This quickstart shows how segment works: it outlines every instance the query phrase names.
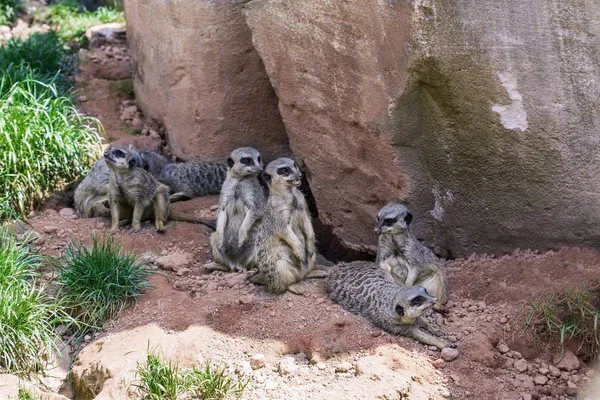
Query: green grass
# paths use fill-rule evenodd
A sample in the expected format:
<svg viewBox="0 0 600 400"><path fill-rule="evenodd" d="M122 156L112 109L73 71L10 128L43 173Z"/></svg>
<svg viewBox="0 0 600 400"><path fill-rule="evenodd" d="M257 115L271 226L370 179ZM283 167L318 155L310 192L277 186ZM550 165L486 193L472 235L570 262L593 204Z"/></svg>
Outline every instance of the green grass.
<svg viewBox="0 0 600 400"><path fill-rule="evenodd" d="M237 377L229 375L225 366L214 366L210 360L206 361L202 366L183 369L179 369L178 363L166 362L158 355L148 350L147 358L145 363L138 363L136 373L140 383L134 385L138 390L144 400L176 400L178 396L187 395L193 398L210 399L218 399L239 398L249 382L247 378L243 376Z"/></svg>
<svg viewBox="0 0 600 400"><path fill-rule="evenodd" d="M43 369L52 351L56 351L55 342L57 336L53 326L60 324L72 327L73 321L66 312L63 303L47 295L44 286L38 283L35 272L42 266L42 258L25 243L29 241L26 236L19 239L6 227L0 227L0 373L10 373L26 375Z"/></svg>
<svg viewBox="0 0 600 400"><path fill-rule="evenodd" d="M59 96L54 86L31 80L18 82L6 89L7 81L0 79L0 91L6 90L0 98L0 213L0 220L11 216L5 210L11 210L18 214L26 214L52 191L75 180L82 174L86 172L98 156L101 148L97 131L101 126L95 118L83 117L73 108L69 98Z"/></svg>
<svg viewBox="0 0 600 400"><path fill-rule="evenodd" d="M120 96L132 99L134 98L134 87L132 78L126 78L128 79L117 80L109 82L109 90L112 96L118 97Z"/></svg>
<svg viewBox="0 0 600 400"><path fill-rule="evenodd" d="M19 0L0 0L0 25L6 25L13 21L16 16L17 12L22 6L22 2Z"/></svg>
<svg viewBox="0 0 600 400"><path fill-rule="evenodd" d="M152 271L146 268L132 251L124 252L122 244L117 244L111 236L92 237L93 242L90 248L72 241L65 251L59 267L57 280L60 286L58 296L70 305L73 316L83 323L95 329L101 329L104 323L114 317L136 298L151 286L147 280Z"/></svg>
<svg viewBox="0 0 600 400"><path fill-rule="evenodd" d="M19 388L18 391L17 400L39 400L40 398L34 394L23 388Z"/></svg>
<svg viewBox="0 0 600 400"><path fill-rule="evenodd" d="M32 79L57 86L61 95L67 95L72 86L72 76L77 67L75 54L59 37L55 31L46 33L35 33L26 40L13 38L0 48L0 68L3 72L2 80L7 82L3 85L5 91L15 83L28 79ZM0 90L0 94L5 93Z"/></svg>
<svg viewBox="0 0 600 400"><path fill-rule="evenodd" d="M63 0L49 6L49 12L41 18L47 22L51 27L57 31L59 37L66 42L77 42L84 45L85 40L84 35L86 30L92 26L106 23L117 22L125 22L124 12L105 7L99 7L97 11L91 12L84 9L74 0Z"/></svg>
<svg viewBox="0 0 600 400"><path fill-rule="evenodd" d="M600 333L599 329L600 315L600 280L593 285L580 288L569 288L543 296L538 300L527 304L521 312L524 323L524 334L529 333L536 344L541 347L556 345L563 351L567 342L573 341L577 343L579 351L591 358L597 357L600 347Z"/></svg>

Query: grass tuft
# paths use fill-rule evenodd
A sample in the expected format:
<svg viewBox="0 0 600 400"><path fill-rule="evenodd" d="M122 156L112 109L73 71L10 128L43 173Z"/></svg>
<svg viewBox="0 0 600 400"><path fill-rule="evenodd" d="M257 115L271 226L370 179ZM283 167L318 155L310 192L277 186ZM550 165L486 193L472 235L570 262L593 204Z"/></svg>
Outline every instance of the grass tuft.
<svg viewBox="0 0 600 400"><path fill-rule="evenodd" d="M195 366L187 369L180 369L177 363L166 362L158 355L149 350L144 364L138 363L136 373L140 383L135 385L143 399L152 400L174 400L183 395L187 395L193 398L210 399L216 399L239 398L250 381L244 376L236 377L232 376L227 372L227 368L223 366L215 366L209 359L200 367Z"/></svg>
<svg viewBox="0 0 600 400"><path fill-rule="evenodd" d="M94 12L86 11L76 0L63 0L49 6L49 12L41 18L46 21L49 25L57 31L59 37L66 42L77 42L80 44L85 44L85 39L84 35L87 29L93 26L106 23L118 22L125 23L124 13L111 8L101 7Z"/></svg>
<svg viewBox="0 0 600 400"><path fill-rule="evenodd" d="M22 2L19 0L0 0L0 25L6 25L13 21L15 18L19 9L22 7Z"/></svg>
<svg viewBox="0 0 600 400"><path fill-rule="evenodd" d="M101 329L104 323L115 316L121 311L134 299L140 295L151 286L146 278L153 272L146 268L133 252L123 252L123 244L117 244L111 236L99 237L92 236L93 242L91 248L75 242L71 242L64 252L63 259L59 267L57 280L60 286L58 295L69 305L73 315L81 322L95 329Z"/></svg>
<svg viewBox="0 0 600 400"><path fill-rule="evenodd" d="M30 242L26 236L19 239L5 226L0 228L0 373L29 374L43 369L52 351L56 350L55 340L58 338L53 326L60 324L69 325L74 322L65 311L63 303L46 294L44 286L37 283L36 272L42 264L42 259L25 243Z"/></svg>
<svg viewBox="0 0 600 400"><path fill-rule="evenodd" d="M527 303L522 311L524 327L523 334L529 333L536 344L540 347L558 345L563 352L567 342L576 341L579 350L591 358L597 357L600 347L600 280L594 284L581 288L568 288L561 291L557 291L541 297L538 301Z"/></svg>
<svg viewBox="0 0 600 400"><path fill-rule="evenodd" d="M28 390L21 387L18 389L17 400L38 400L41 398L34 394L33 394L29 391Z"/></svg>
<svg viewBox="0 0 600 400"><path fill-rule="evenodd" d="M69 99L58 96L54 86L35 81L28 80L13 84L0 99L0 213L4 210L13 211L19 214L26 214L52 191L75 180L82 174L86 172L98 156L101 148L97 130L101 127L95 118L83 117L73 108ZM11 216L5 211L0 216L0 220ZM0 79L0 90L5 84L4 79Z"/></svg>

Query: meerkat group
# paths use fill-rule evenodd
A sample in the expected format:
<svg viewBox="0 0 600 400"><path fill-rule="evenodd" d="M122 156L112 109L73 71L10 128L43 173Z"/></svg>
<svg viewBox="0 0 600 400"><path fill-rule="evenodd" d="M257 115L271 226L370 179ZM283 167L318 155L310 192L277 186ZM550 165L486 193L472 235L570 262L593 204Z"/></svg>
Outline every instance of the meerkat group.
<svg viewBox="0 0 600 400"><path fill-rule="evenodd" d="M75 206L82 217L111 215L111 233L118 231L121 217L132 221L131 233L139 232L141 220L153 218L157 232L163 232L168 219L194 222L213 227L210 243L214 261L205 265L206 271L238 272L248 270L256 270L250 281L265 286L268 292L302 294L304 289L300 282L309 278L327 278L326 285L329 296L341 306L351 312L368 318L373 324L394 335L406 336L441 349L449 345L438 337L442 334L421 317L431 309L442 312L447 301L447 282L440 260L411 234L412 213L401 203L390 202L378 212L375 233L379 235L376 262L342 263L328 270L317 266L316 238L306 200L299 188L303 174L294 160L283 157L270 162L264 169L260 154L255 148L245 147L234 150L227 159L227 165L211 163L172 163L157 153L137 151L131 147L127 149L109 148L78 187L75 194ZM172 211L169 203L213 193L220 193L216 223Z"/></svg>

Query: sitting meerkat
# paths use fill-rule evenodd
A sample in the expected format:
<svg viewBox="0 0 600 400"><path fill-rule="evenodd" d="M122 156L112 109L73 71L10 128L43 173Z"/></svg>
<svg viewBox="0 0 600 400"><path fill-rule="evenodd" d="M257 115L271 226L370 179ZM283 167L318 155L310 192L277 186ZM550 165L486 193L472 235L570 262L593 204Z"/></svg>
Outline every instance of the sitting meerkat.
<svg viewBox="0 0 600 400"><path fill-rule="evenodd" d="M413 218L411 213L404 205L391 202L380 210L377 217L377 224L375 231L379 236L376 264L385 271L394 282L401 286L422 286L433 296L437 298L438 302L434 307L435 310L444 311L443 305L447 302L447 293L445 276L440 266L440 261L433 252L417 240L410 232L410 225Z"/></svg>
<svg viewBox="0 0 600 400"><path fill-rule="evenodd" d="M156 230L164 233L167 219L201 223L214 229L214 224L210 221L171 211L168 199L168 187L160 183L147 171L137 166L137 162L132 152L119 148L110 148L104 152L104 158L109 169L108 200L111 217L111 233L118 232L120 217L132 220L132 227L129 233L135 233L141 230L141 220L154 217Z"/></svg>
<svg viewBox="0 0 600 400"><path fill-rule="evenodd" d="M322 278L328 275L323 271L314 269L316 257L315 236L310 215L303 194L298 190L302 174L294 161L288 158L279 158L268 164L263 174L263 178L268 185L270 192L264 216L258 232L256 243L256 264L259 272L252 277L252 282L265 285L268 291L275 293L282 293L287 290L296 294L301 294L304 290L296 283L306 278Z"/></svg>
<svg viewBox="0 0 600 400"><path fill-rule="evenodd" d="M246 147L234 150L227 160L228 169L227 178L223 184L219 201L216 230L211 236L211 244L214 262L204 266L208 270L236 271L252 268L254 259L254 249L257 230L263 215L263 211L266 201L266 195L257 178L263 167L259 152L253 148Z"/></svg>
<svg viewBox="0 0 600 400"><path fill-rule="evenodd" d="M435 336L439 336L443 333L431 325L422 317L438 300L429 294L425 288L418 286L399 286L392 282L384 271L373 263L362 261L357 261L347 264L341 264L330 272L327 282L327 290L331 299L350 312L365 317L378 327L391 334L409 337L428 345L432 345L442 349L449 346L445 341Z"/></svg>

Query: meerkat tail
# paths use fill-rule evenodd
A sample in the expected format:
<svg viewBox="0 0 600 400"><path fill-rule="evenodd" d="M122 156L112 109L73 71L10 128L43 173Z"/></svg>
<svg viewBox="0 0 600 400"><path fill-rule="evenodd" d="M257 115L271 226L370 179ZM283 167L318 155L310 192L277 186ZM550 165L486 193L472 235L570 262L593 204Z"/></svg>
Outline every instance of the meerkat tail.
<svg viewBox="0 0 600 400"><path fill-rule="evenodd" d="M191 215L176 211L171 210L169 217L170 220L186 222L201 224L206 226L214 230L216 229L216 225L214 221L209 220L197 217Z"/></svg>

